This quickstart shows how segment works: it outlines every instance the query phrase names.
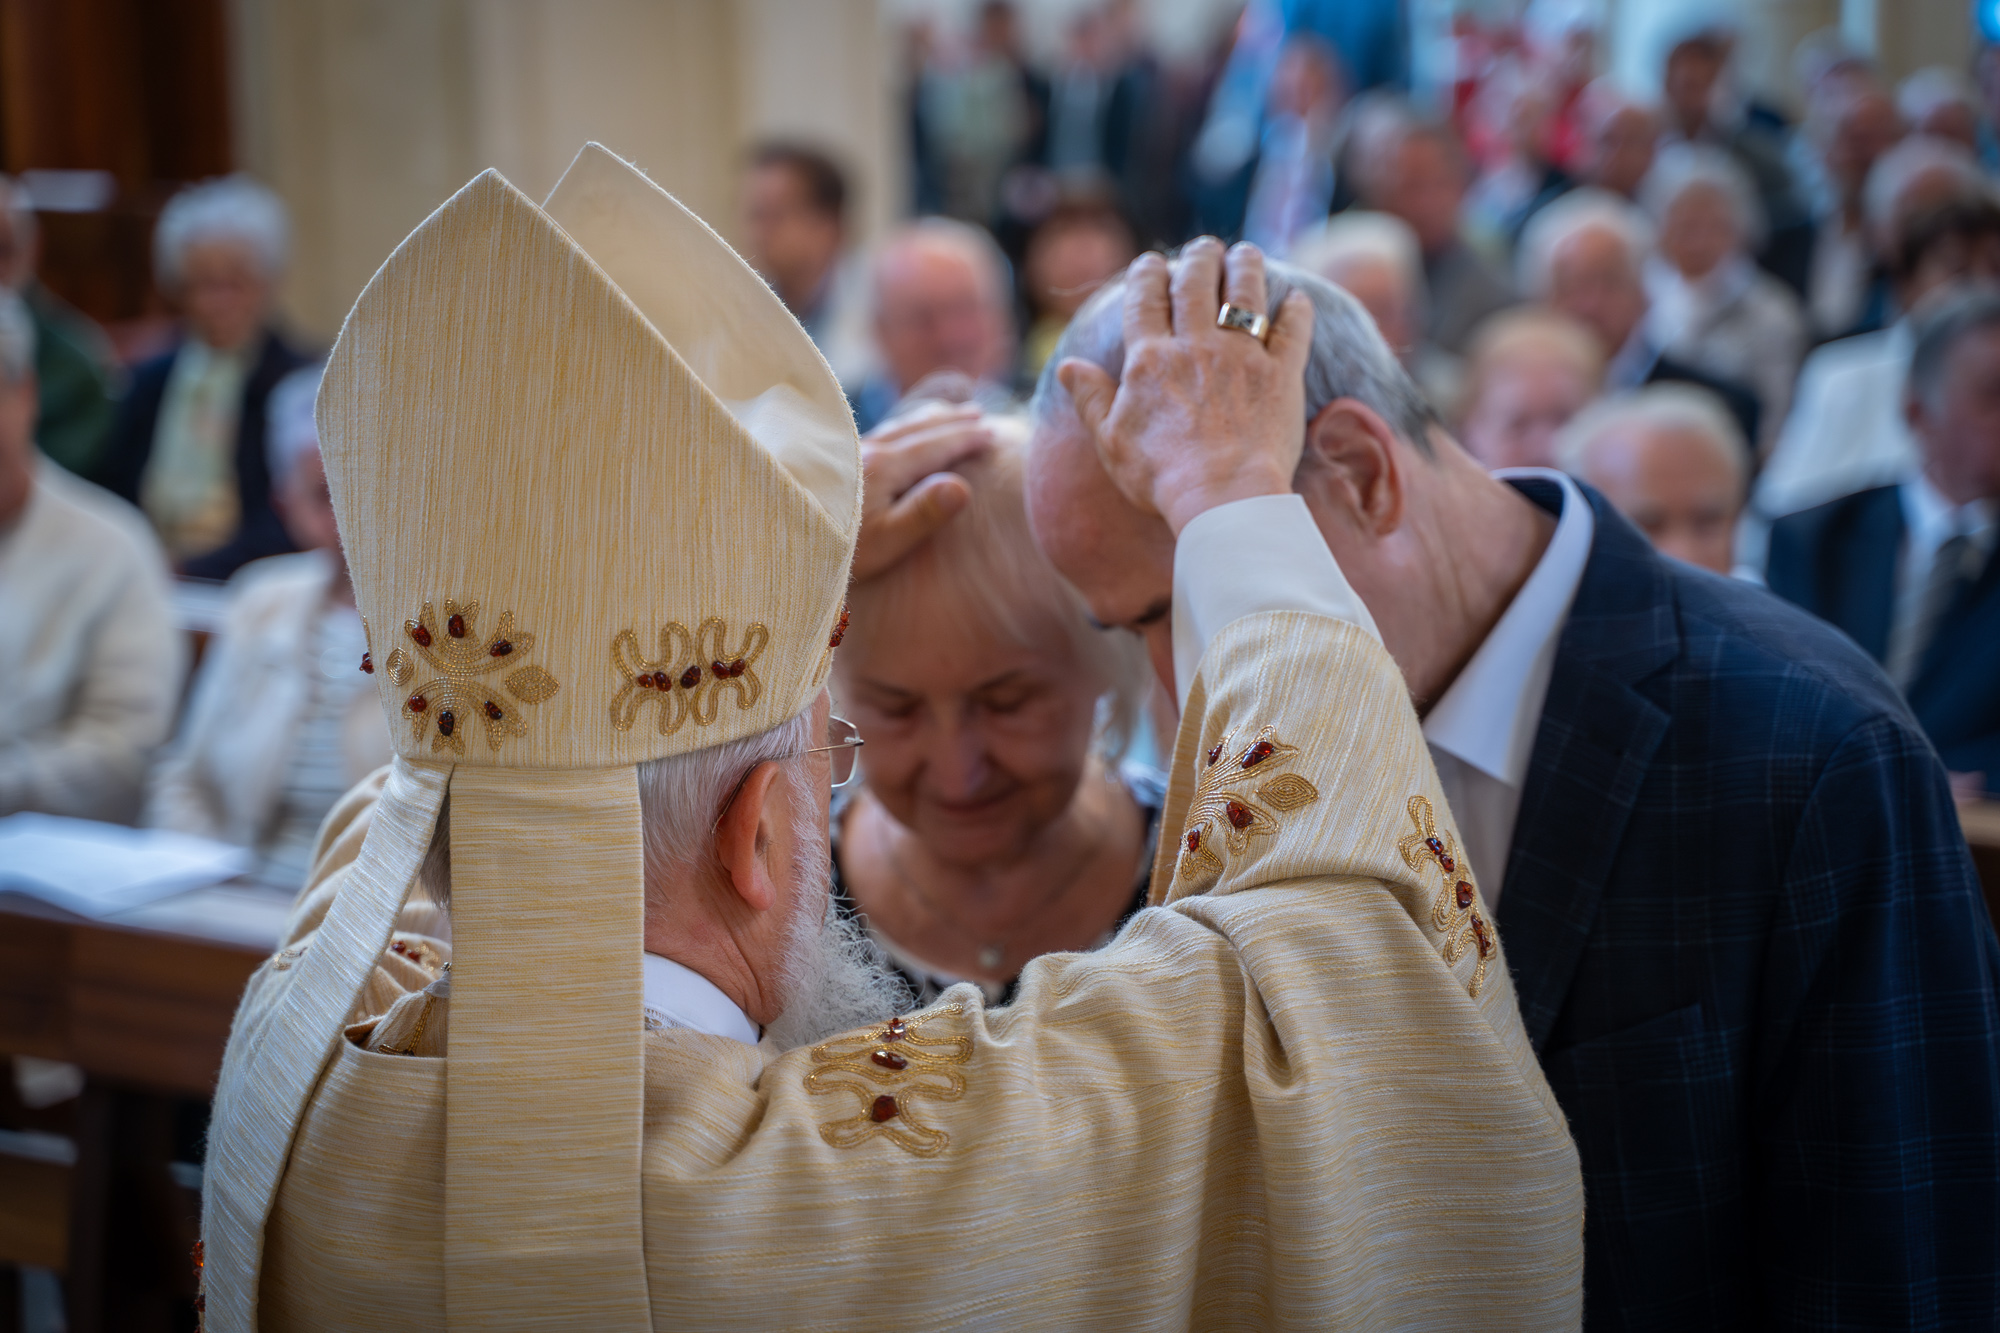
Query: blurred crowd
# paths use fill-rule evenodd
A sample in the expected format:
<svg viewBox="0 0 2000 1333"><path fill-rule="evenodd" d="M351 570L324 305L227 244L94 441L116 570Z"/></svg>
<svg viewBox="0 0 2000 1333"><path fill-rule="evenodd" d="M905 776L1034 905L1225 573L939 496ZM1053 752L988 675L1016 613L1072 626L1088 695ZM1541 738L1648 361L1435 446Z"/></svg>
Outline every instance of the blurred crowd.
<svg viewBox="0 0 2000 1333"><path fill-rule="evenodd" d="M962 930L894 955L926 992L957 976L1003 990L1030 951L1090 945L1143 900L1159 789L1141 763L1171 712L1136 658L1111 653L1029 538L1021 510L1018 412L1073 314L1140 252L1206 233L1245 241L1356 296L1436 417L1487 468L1558 468L1598 489L1663 551L1721 575L1761 581L1844 630L1885 665L1966 794L2000 788L2000 300L1984 284L2000 280L2000 48L1893 83L1834 33L1814 34L1795 53L1804 113L1792 120L1742 85L1727 20L1689 17L1660 36L1657 99L1637 98L1602 76L1594 8L1536 0L1517 25L1456 30L1457 79L1437 109L1412 101L1396 4L1256 0L1202 61L1170 62L1148 49L1130 0L1112 0L1075 16L1053 63L1029 59L1013 7L995 0L966 32L909 31L910 214L867 248L858 243L848 172L810 142L766 142L744 157L736 232L747 257L818 343L875 439L936 433L935 477L901 479L902 504L967 509L980 520L854 603L853 711L870 743L869 787L844 827L843 894L884 904L960 875L1044 882L1036 868L1084 864L1075 910L1032 940L972 948ZM98 329L37 282L33 201L0 182L0 486L0 814L31 810L180 828L256 847L273 879L297 883L333 799L389 755L312 426L318 365L280 331L273 299L287 262L287 216L268 189L235 176L187 188L158 219L154 272L180 316L179 341L151 361L118 367ZM228 581L191 683L175 588ZM918 755L913 716L978 718ZM950 800L898 787L896 763L962 789ZM1047 853L994 870L979 859L1027 844Z"/></svg>

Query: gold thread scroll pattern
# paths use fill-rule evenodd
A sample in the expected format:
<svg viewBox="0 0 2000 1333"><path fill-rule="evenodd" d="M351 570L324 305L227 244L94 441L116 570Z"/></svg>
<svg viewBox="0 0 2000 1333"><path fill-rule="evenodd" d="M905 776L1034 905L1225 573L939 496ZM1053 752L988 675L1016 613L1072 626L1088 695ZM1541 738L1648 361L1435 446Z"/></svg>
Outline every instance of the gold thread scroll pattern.
<svg viewBox="0 0 2000 1333"><path fill-rule="evenodd" d="M1447 965L1454 965L1470 951L1476 952L1477 962L1467 993L1476 998L1484 982L1488 960L1497 950L1493 929L1478 911L1478 896L1470 868L1461 866L1452 832L1438 830L1432 805L1424 796L1410 796L1406 809L1415 831L1398 840L1398 850L1405 863L1421 877L1428 867L1436 866L1443 878L1430 912L1431 925L1443 935L1440 951Z"/></svg>
<svg viewBox="0 0 2000 1333"><path fill-rule="evenodd" d="M657 657L644 657L636 631L626 629L614 636L610 651L611 666L622 682L609 706L611 723L618 731L630 731L647 702L658 703L658 730L663 737L673 735L691 718L698 727L715 722L724 690L734 690L740 710L749 710L762 698L763 684L754 667L769 643L769 629L759 622L748 625L737 648L728 648L726 621L710 616L692 633L680 622L669 622L659 630Z"/></svg>
<svg viewBox="0 0 2000 1333"><path fill-rule="evenodd" d="M511 612L503 612L492 635L482 640L477 633L478 601L460 604L446 598L441 617L426 600L418 618L404 625L415 654L399 645L384 664L392 682L406 688L417 674L419 662L435 673L407 693L400 708L419 744L429 734L433 754L447 749L463 756L467 728L474 720L483 725L490 749L497 751L505 737L526 735L527 727L517 704L539 705L559 691L559 683L541 666L521 662L534 649L535 635L514 630ZM498 689L487 678L505 671Z"/></svg>
<svg viewBox="0 0 2000 1333"><path fill-rule="evenodd" d="M1249 743L1229 754L1230 732L1207 751L1205 767L1199 779L1182 828L1179 874L1218 875L1225 864L1215 845L1219 838L1230 854L1243 854L1253 838L1270 836L1281 829L1281 816L1319 799L1319 790L1305 777L1295 773L1272 774L1272 769L1290 763L1300 751L1277 740L1274 728L1267 726ZM1246 788L1255 778L1269 778L1255 788L1254 795Z"/></svg>
<svg viewBox="0 0 2000 1333"><path fill-rule="evenodd" d="M934 1157L949 1147L949 1134L924 1122L917 1104L954 1102L963 1097L967 1086L963 1068L971 1059L974 1044L970 1035L929 1035L925 1029L940 1019L961 1017L965 1006L954 1003L930 1012L897 1019L866 1032L834 1038L814 1048L804 1086L811 1095L854 1094L861 1102L855 1115L819 1123L822 1139L835 1148L854 1147L873 1138L884 1138L918 1157Z"/></svg>

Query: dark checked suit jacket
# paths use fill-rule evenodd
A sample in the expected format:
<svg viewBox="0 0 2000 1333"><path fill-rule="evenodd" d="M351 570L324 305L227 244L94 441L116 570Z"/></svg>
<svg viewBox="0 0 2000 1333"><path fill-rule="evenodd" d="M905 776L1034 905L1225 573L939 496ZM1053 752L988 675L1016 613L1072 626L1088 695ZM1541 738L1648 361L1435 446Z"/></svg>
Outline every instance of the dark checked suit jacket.
<svg viewBox="0 0 2000 1333"><path fill-rule="evenodd" d="M1848 638L1768 593L1663 559L1593 491L1594 546L1558 650L1497 911L1529 1033L1580 1149L1586 1188L1586 1318L1589 1329L1992 1329L2000 1315L2000 957L1938 759L1894 689ZM1524 484L1532 499L1554 508L1553 487Z"/></svg>
<svg viewBox="0 0 2000 1333"><path fill-rule="evenodd" d="M1878 662L1886 657L1894 612L1894 580L1906 528L1898 486L1871 489L1777 521L1771 532L1768 578L1770 589L1841 628ZM1989 557L1981 576L1961 589L1928 647L1906 692L1907 701L1949 770L1984 773L1989 793L2000 797L2000 557Z"/></svg>

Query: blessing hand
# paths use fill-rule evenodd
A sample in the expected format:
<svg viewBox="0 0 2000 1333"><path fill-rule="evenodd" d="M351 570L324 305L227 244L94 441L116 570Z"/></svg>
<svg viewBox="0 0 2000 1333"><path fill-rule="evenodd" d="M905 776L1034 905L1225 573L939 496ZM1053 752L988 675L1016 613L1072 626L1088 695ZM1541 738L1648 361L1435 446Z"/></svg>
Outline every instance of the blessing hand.
<svg viewBox="0 0 2000 1333"><path fill-rule="evenodd" d="M1304 374L1314 322L1310 299L1294 291L1274 317L1267 345L1246 332L1216 325L1221 301L1252 312L1266 311L1265 259L1253 245L1236 245L1227 254L1213 237L1192 242L1172 265L1156 253L1143 256L1128 269L1124 310L1125 356L1119 383L1090 362L1070 358L1056 371L1115 484L1135 507L1162 515L1176 536L1195 515L1232 500L1288 492L1304 446Z"/></svg>
<svg viewBox="0 0 2000 1333"><path fill-rule="evenodd" d="M894 419L871 432L861 441L864 482L863 510L851 577L857 583L882 573L913 551L967 505L971 491L965 479L944 470L987 449L993 441L978 407L970 405L939 405Z"/></svg>

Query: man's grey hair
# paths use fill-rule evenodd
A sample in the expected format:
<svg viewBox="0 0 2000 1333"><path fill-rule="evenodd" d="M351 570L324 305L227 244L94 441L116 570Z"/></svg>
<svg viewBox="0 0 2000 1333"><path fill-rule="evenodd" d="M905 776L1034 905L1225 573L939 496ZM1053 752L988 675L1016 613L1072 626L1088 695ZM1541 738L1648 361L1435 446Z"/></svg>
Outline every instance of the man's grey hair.
<svg viewBox="0 0 2000 1333"><path fill-rule="evenodd" d="M1964 196L1991 197L1991 191L1975 159L1961 144L1932 135L1910 135L1888 150L1871 166L1863 188L1863 211L1868 226L1880 236L1889 237L1898 223L1904 194L1921 177L1936 171L1954 176Z"/></svg>
<svg viewBox="0 0 2000 1333"><path fill-rule="evenodd" d="M1679 142L1662 148L1640 188L1640 202L1657 229L1665 227L1668 210L1688 190L1702 187L1714 189L1722 195L1734 213L1742 248L1752 252L1762 248L1766 233L1766 216L1751 179L1730 153L1713 145Z"/></svg>
<svg viewBox="0 0 2000 1333"><path fill-rule="evenodd" d="M1336 283L1335 272L1357 261L1381 263L1395 273L1413 310L1422 311L1427 295L1420 243L1410 224L1391 214L1350 208L1301 233L1291 244L1289 259L1294 266Z"/></svg>
<svg viewBox="0 0 2000 1333"><path fill-rule="evenodd" d="M192 246L203 242L230 241L244 244L255 257L265 277L275 279L283 272L288 253L290 233L287 211L275 193L245 175L238 174L202 182L177 193L163 209L154 232L155 272L164 285L171 287L179 284L186 252Z"/></svg>
<svg viewBox="0 0 2000 1333"><path fill-rule="evenodd" d="M1720 399L1707 390L1687 384L1658 384L1603 399L1586 407L1559 432L1554 443L1558 467L1572 475L1587 479L1595 450L1622 428L1683 429L1706 442L1737 479L1739 494L1747 487L1749 450L1739 424Z"/></svg>
<svg viewBox="0 0 2000 1333"><path fill-rule="evenodd" d="M1395 433L1430 458L1434 453L1429 431L1439 418L1389 348L1369 314L1354 297L1324 279L1283 262L1271 261L1266 266L1268 310L1276 311L1293 291L1305 292L1315 309L1311 348L1304 376L1307 422L1335 400L1351 398L1377 412ZM1122 373L1125 276L1109 281L1077 312L1046 362L1035 390L1031 411L1038 426L1074 406L1054 373L1063 360L1075 357L1099 366L1116 381Z"/></svg>
<svg viewBox="0 0 2000 1333"><path fill-rule="evenodd" d="M0 288L0 376L8 385L17 385L33 373L36 348L36 336L31 317L22 299L13 291Z"/></svg>
<svg viewBox="0 0 2000 1333"><path fill-rule="evenodd" d="M1615 193L1594 186L1571 191L1537 212L1526 226L1520 240L1517 261L1518 287L1523 296L1536 300L1546 299L1551 285L1554 252L1572 238L1593 228L1608 231L1622 242L1635 275L1642 272L1645 259L1652 253L1655 238L1651 224L1641 210Z"/></svg>
<svg viewBox="0 0 2000 1333"><path fill-rule="evenodd" d="M785 761L785 779L792 783L793 803L808 814L813 797L803 768L790 762L819 743L811 709L762 733L698 751L647 761L638 765L637 780L648 896L653 886L681 880L714 864L714 835L725 806L749 772L764 761ZM418 887L433 901L448 909L451 890L449 798L417 876Z"/></svg>
<svg viewBox="0 0 2000 1333"><path fill-rule="evenodd" d="M1924 304L1913 318L1914 343L1905 389L1906 400L1934 404L1950 357L1960 343L1970 336L2000 328L2000 287L1981 283Z"/></svg>

